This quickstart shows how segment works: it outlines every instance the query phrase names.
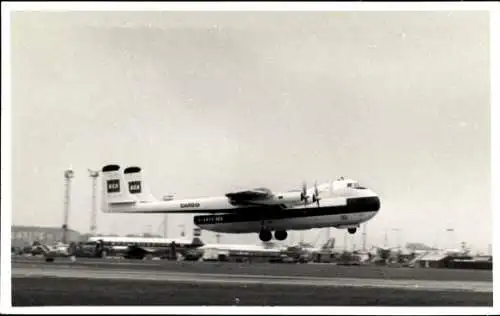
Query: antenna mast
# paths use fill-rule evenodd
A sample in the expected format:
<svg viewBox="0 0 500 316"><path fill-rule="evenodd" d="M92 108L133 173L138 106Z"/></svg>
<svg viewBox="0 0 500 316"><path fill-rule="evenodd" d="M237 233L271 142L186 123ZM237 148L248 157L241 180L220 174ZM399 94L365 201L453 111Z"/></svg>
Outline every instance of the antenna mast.
<svg viewBox="0 0 500 316"><path fill-rule="evenodd" d="M367 228L367 224L365 223L364 222L363 227L362 238L363 236L362 245L362 250L365 251L366 251L367 234L366 232Z"/></svg>
<svg viewBox="0 0 500 316"><path fill-rule="evenodd" d="M97 190L97 179L99 175L99 172L94 170L88 169L89 175L92 179L92 191L91 210L91 214L90 233L93 235L97 234L96 233L97 225L97 196L96 198Z"/></svg>
<svg viewBox="0 0 500 316"><path fill-rule="evenodd" d="M68 222L69 218L71 193L71 180L74 176L74 172L70 167L70 169L64 171L65 185L65 189L64 210L64 220L62 228L63 230L62 239L62 243L66 244L67 242Z"/></svg>

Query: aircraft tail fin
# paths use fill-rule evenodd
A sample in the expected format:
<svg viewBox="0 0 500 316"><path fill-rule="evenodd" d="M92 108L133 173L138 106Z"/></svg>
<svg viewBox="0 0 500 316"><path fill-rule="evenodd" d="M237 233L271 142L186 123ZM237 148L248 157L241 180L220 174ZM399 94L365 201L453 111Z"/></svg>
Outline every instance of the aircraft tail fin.
<svg viewBox="0 0 500 316"><path fill-rule="evenodd" d="M138 201L140 203L156 202L157 200L150 192L149 188L144 182L141 168L136 166L131 166L124 169L124 178L127 183L128 187L128 192L135 197Z"/></svg>
<svg viewBox="0 0 500 316"><path fill-rule="evenodd" d="M133 208L138 201L138 199L129 193L128 185L126 182L119 165L114 165L110 164L103 167L102 170L102 203L101 208L103 212L112 212L117 209L122 209Z"/></svg>
<svg viewBox="0 0 500 316"><path fill-rule="evenodd" d="M195 246L199 247L204 245L203 241L201 239L201 228L198 227L194 227L193 232L193 236L192 245Z"/></svg>

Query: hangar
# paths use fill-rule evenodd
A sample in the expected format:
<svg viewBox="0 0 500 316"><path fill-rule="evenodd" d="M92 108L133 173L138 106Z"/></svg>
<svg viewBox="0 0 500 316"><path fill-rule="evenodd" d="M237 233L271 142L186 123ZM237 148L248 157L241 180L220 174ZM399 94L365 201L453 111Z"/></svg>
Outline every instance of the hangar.
<svg viewBox="0 0 500 316"><path fill-rule="evenodd" d="M63 229L59 227L50 227L28 226L11 226L11 242L12 247L23 247L29 245L31 245L34 241L38 241L44 244L52 244L62 240L63 233ZM80 241L81 234L74 230L68 229L67 232L68 241Z"/></svg>

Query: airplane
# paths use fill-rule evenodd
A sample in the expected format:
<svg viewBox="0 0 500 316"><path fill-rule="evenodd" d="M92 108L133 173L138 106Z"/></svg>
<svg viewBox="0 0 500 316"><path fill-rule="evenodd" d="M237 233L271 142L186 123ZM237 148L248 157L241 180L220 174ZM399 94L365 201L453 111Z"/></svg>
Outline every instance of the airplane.
<svg viewBox="0 0 500 316"><path fill-rule="evenodd" d="M164 213L205 214L193 216L194 224L202 229L222 233L258 233L260 241L269 242L273 236L280 241L287 239L287 230L306 230L314 228L333 227L340 229L347 229L350 234L354 234L361 223L369 220L377 214L380 208L380 200L376 192L362 186L356 180L340 178L334 181L317 185L309 189L303 184L302 189L285 192L273 192L266 187L227 193L221 196L162 201L153 197L143 180L142 169L136 166L126 167L122 173L120 165L110 164L102 167L102 201L101 210L106 213L153 214Z"/></svg>
<svg viewBox="0 0 500 316"><path fill-rule="evenodd" d="M252 260L266 258L268 259L273 258L280 258L283 251L285 251L286 247L277 245L271 246L263 244L259 245L239 244L206 244L196 249L203 251L202 261L219 260L221 254L227 258L246 258Z"/></svg>
<svg viewBox="0 0 500 316"><path fill-rule="evenodd" d="M169 247L173 243L179 246L184 246L191 245L194 241L187 239L181 239L161 238L139 237L126 237L96 236L88 238L88 242L96 242L100 241L106 245L116 246L118 250L118 247L125 247L132 244L141 246L142 247Z"/></svg>
<svg viewBox="0 0 500 316"><path fill-rule="evenodd" d="M141 259L150 254L161 254L165 252L165 249L171 248L173 243L175 244L176 250L182 252L189 249L194 249L204 244L196 237L191 240L186 238L182 239L137 237L122 237L100 236L89 237L86 245L100 243L106 248L104 256L108 255L108 250L113 255L123 255L127 258L132 258Z"/></svg>

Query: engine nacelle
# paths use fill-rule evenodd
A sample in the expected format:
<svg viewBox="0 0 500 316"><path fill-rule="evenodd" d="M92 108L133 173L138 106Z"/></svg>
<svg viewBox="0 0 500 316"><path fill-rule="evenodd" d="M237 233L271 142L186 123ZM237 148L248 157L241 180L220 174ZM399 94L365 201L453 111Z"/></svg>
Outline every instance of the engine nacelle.
<svg viewBox="0 0 500 316"><path fill-rule="evenodd" d="M251 204L262 205L273 205L292 204L290 205L299 204L303 204L304 202L304 198L302 193L300 192L283 192L285 193L281 193L273 194L271 198L267 198L259 200L250 200ZM309 200L310 204L311 200Z"/></svg>
<svg viewBox="0 0 500 316"><path fill-rule="evenodd" d="M279 204L296 203L303 202L303 197L301 192L284 192L286 193L282 193L275 195L274 200Z"/></svg>

